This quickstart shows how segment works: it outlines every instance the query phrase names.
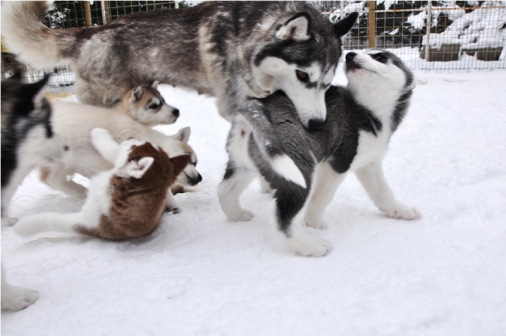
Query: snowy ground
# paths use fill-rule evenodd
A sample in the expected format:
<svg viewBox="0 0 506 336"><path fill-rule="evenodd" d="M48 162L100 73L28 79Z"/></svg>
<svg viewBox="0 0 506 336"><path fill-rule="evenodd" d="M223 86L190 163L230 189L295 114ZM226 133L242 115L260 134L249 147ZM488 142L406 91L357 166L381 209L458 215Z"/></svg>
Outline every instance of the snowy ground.
<svg viewBox="0 0 506 336"><path fill-rule="evenodd" d="M330 228L313 233L332 242L334 249L326 257L315 259L293 255L268 220L273 200L260 192L258 183L254 183L243 196L243 205L257 214L249 223L233 223L226 220L218 205L216 190L224 172L226 157L224 146L229 124L218 116L213 99L167 87L163 89L168 102L180 107L182 115L176 124L161 129L172 134L185 125L193 128L190 143L199 155L199 169L204 178L199 192L177 196L183 208L182 214L165 214L161 227L151 236L141 240L119 243L51 234L32 239L19 238L9 228L2 230L2 258L12 283L37 289L41 298L31 307L16 313L2 313L2 335L383 335L506 335L506 144L505 70L449 73L418 71L412 109L391 142L391 149L384 164L387 177L398 198L421 209L424 218L416 221L400 221L385 217L372 204L354 176L348 176L324 216ZM10 213L17 217L48 210L66 212L79 210L81 204L41 184L33 173L15 195ZM340 68L335 83L346 83Z"/></svg>

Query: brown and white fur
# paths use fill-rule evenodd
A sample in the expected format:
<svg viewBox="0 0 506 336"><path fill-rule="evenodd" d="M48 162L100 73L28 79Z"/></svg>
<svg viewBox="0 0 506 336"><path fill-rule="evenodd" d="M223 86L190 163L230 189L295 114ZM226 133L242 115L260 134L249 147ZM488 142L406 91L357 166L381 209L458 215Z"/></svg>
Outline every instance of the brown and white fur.
<svg viewBox="0 0 506 336"><path fill-rule="evenodd" d="M123 240L141 237L149 234L157 228L165 208L165 201L170 186L176 181L176 177L190 161L190 155L183 155L171 158L161 149L149 142L141 142L135 139L123 141L120 145L115 141L107 130L97 128L92 130L90 136L92 144L104 159L114 164L114 168L100 173L92 178L87 199L80 212L71 214L43 213L25 217L19 220L15 227L15 231L23 235L28 235L43 231L57 231L72 232L112 240Z"/></svg>
<svg viewBox="0 0 506 336"><path fill-rule="evenodd" d="M127 91L123 97L123 99L114 106L113 109L123 112L138 122L147 126L152 126L175 123L180 114L179 110L176 108L167 104L158 90L158 82L156 81L150 86L138 86Z"/></svg>
<svg viewBox="0 0 506 336"><path fill-rule="evenodd" d="M86 193L86 188L79 184L66 178L76 173L88 178L98 173L112 168L112 163L103 158L90 142L89 133L93 128L103 128L108 130L116 141L120 142L132 138L142 141L149 141L161 148L171 157L187 154L191 155L190 163L185 168L178 178L177 183L184 185L195 185L203 179L195 167L197 160L195 153L188 144L190 133L190 128L186 127L173 136L168 136L138 122L121 112L82 104L65 102L54 102L54 132L61 136L69 145L69 154L63 162L59 162L52 166L41 169L41 178L43 182L73 197L84 198ZM177 213L180 208L170 192L167 202L167 209Z"/></svg>

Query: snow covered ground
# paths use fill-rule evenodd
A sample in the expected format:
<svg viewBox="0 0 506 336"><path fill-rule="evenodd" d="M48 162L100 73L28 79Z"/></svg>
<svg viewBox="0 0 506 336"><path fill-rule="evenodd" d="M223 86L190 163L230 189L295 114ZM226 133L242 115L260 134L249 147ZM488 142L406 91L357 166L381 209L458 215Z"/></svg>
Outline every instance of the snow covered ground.
<svg viewBox="0 0 506 336"><path fill-rule="evenodd" d="M162 88L167 101L182 109L177 124L160 128L170 134L185 126L193 128L190 143L199 155L198 168L203 176L199 192L177 196L183 209L179 215L167 214L158 230L148 238L120 243L48 233L32 239L19 238L10 228L2 230L2 257L10 282L39 290L41 298L32 306L18 313L2 312L2 335L388 335L506 335L506 125L505 70L465 72L428 72L417 70L417 85L409 114L391 141L391 149L384 163L387 178L399 199L421 209L424 217L415 221L400 221L383 216L372 204L354 176L350 175L340 188L324 216L330 228L313 233L330 241L335 246L329 255L317 259L295 256L268 220L273 203L256 182L243 194L243 205L257 214L249 223L229 223L219 208L216 191L223 174L227 157L224 147L229 124L218 116L213 99L168 87ZM11 215L18 217L48 210L66 212L77 211L82 204L44 186L32 173L12 200ZM334 82L343 85L346 81L340 68Z"/></svg>

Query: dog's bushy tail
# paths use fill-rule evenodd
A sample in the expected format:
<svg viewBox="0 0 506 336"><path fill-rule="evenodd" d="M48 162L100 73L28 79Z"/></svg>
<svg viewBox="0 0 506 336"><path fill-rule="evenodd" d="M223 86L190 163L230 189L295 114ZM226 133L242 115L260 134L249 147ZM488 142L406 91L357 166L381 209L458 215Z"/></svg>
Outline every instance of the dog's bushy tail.
<svg viewBox="0 0 506 336"><path fill-rule="evenodd" d="M7 47L10 52L17 54L20 60L27 63L33 67L41 69L54 67L65 62L71 51L75 43L75 32L51 29L46 26L39 20L39 16L46 13L49 8L49 2L32 1L28 2L22 1L2 1L2 18L1 22L2 34Z"/></svg>
<svg viewBox="0 0 506 336"><path fill-rule="evenodd" d="M253 135L258 146L265 159L269 162L273 170L284 178L306 188L306 182L302 173L295 163L285 152L283 145L276 132L272 124L265 114L265 107L261 102L254 100L249 100L242 104L238 111L251 124Z"/></svg>
<svg viewBox="0 0 506 336"><path fill-rule="evenodd" d="M80 213L65 214L53 213L42 213L29 216L20 219L14 227L14 231L20 235L25 236L30 236L41 232L52 231L72 233L78 233L83 234L78 230L79 225L78 224L82 217Z"/></svg>

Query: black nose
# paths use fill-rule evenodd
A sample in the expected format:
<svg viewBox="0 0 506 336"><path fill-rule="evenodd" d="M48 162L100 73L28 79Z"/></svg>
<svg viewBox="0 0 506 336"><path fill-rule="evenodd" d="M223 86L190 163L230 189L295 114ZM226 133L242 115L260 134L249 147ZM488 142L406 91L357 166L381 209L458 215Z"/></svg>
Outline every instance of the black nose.
<svg viewBox="0 0 506 336"><path fill-rule="evenodd" d="M352 59L358 54L354 52L349 52L345 55L347 56L345 57L347 62L351 61Z"/></svg>
<svg viewBox="0 0 506 336"><path fill-rule="evenodd" d="M69 148L66 144L63 149L65 150L63 151L68 151L69 149Z"/></svg>
<svg viewBox="0 0 506 336"><path fill-rule="evenodd" d="M174 109L172 113L175 117L177 117L181 114L180 113L179 109Z"/></svg>
<svg viewBox="0 0 506 336"><path fill-rule="evenodd" d="M190 184L193 186L201 182L202 181L202 177L199 173L197 178L191 178L190 180Z"/></svg>
<svg viewBox="0 0 506 336"><path fill-rule="evenodd" d="M309 130L318 130L322 129L325 123L325 120L321 119L310 119L309 122L308 126Z"/></svg>

